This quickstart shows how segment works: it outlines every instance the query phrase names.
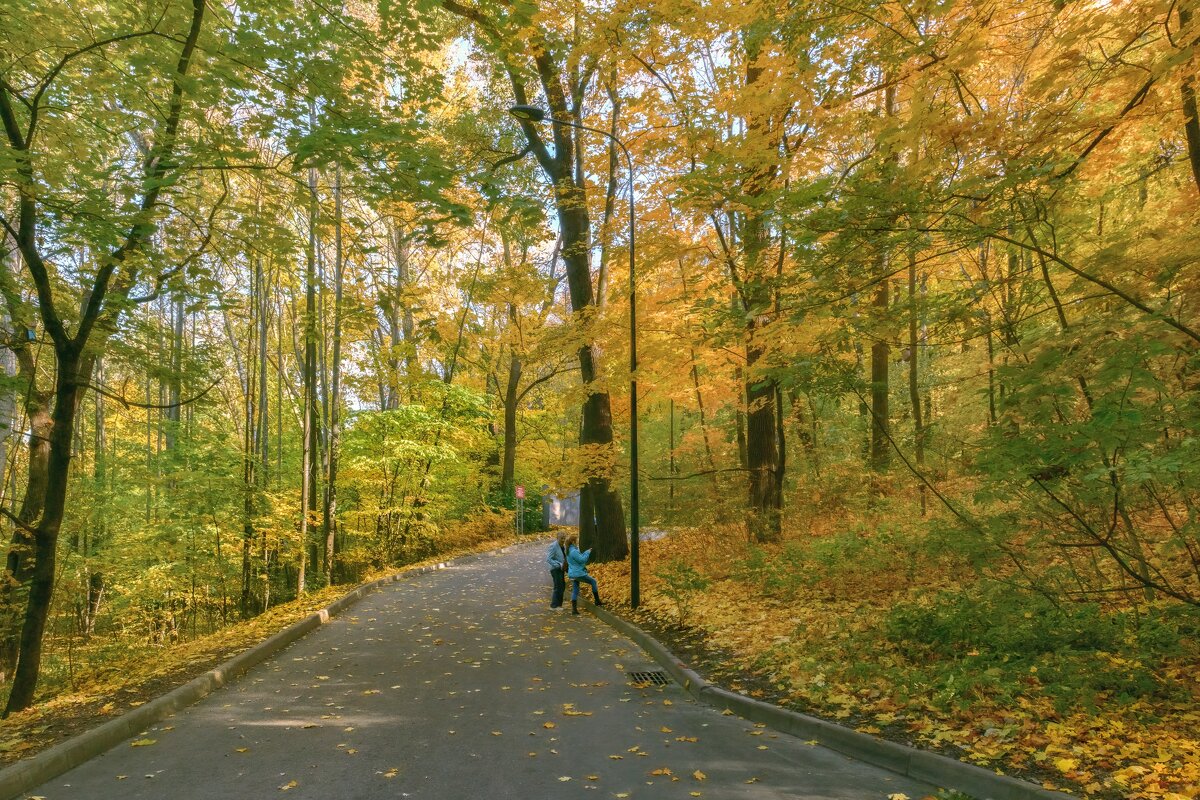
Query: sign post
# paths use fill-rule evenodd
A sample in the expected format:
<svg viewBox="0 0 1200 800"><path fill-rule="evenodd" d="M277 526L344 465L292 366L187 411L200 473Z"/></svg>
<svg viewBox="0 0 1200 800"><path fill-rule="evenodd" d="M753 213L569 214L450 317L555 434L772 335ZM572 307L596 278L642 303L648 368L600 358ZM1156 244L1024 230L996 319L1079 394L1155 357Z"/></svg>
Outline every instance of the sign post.
<svg viewBox="0 0 1200 800"><path fill-rule="evenodd" d="M515 486L516 510L516 531L519 536L524 533L524 512L525 488L520 485Z"/></svg>

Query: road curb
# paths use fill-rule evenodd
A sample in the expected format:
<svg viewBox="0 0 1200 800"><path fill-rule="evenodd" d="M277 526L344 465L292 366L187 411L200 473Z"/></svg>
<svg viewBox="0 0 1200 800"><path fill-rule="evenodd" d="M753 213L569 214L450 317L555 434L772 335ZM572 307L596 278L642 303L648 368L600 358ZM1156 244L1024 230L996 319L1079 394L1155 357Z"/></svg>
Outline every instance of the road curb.
<svg viewBox="0 0 1200 800"><path fill-rule="evenodd" d="M323 625L368 595L392 583L500 553L526 544L522 542L398 572L359 586L322 608L187 683L112 720L51 747L42 752L0 770L0 800L10 800L53 779L103 753L210 694Z"/></svg>
<svg viewBox="0 0 1200 800"><path fill-rule="evenodd" d="M698 701L785 733L818 743L825 747L856 759L914 779L962 792L980 800L1071 800L1072 795L1044 789L1032 783L995 773L987 769L938 754L882 739L821 719L786 709L727 690L709 683L645 631L601 607L586 605L587 610L633 641L661 665L668 674Z"/></svg>

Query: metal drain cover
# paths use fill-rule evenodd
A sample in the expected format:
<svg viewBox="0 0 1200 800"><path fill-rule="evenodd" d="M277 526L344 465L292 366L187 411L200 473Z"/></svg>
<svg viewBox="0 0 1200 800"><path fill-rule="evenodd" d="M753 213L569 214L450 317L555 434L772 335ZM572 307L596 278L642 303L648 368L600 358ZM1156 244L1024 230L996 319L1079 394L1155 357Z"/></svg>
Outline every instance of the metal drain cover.
<svg viewBox="0 0 1200 800"><path fill-rule="evenodd" d="M662 671L639 671L627 673L630 683L634 684L649 685L669 685L671 682L670 678Z"/></svg>

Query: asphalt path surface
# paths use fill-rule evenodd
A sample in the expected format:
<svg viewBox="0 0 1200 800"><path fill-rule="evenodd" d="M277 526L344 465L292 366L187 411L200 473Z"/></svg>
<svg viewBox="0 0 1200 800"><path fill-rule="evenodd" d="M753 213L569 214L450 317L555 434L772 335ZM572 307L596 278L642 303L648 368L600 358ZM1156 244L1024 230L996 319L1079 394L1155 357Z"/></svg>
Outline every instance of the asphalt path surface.
<svg viewBox="0 0 1200 800"><path fill-rule="evenodd" d="M591 615L549 610L549 577L542 563L543 545L529 544L391 584L226 687L126 743L45 784L28 795L53 800L177 800L267 798L335 800L409 798L436 800L519 798L723 798L879 799L902 793L915 800L934 793L933 788L698 704L679 686L632 686L626 673L658 669L642 651Z"/></svg>

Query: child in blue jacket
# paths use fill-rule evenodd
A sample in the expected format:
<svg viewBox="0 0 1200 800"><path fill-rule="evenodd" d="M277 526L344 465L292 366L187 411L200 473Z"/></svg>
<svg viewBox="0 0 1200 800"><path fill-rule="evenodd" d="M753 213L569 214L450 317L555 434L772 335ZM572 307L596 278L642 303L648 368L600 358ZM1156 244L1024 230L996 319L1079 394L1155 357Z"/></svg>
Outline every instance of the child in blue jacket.
<svg viewBox="0 0 1200 800"><path fill-rule="evenodd" d="M597 581L587 573L586 565L590 556L591 550L581 552L578 548L578 534L571 533L567 538L567 576L573 581L572 598L572 613L578 616L577 602L580 590L580 583L585 582L591 586L594 603L598 606L603 606L599 596Z"/></svg>

